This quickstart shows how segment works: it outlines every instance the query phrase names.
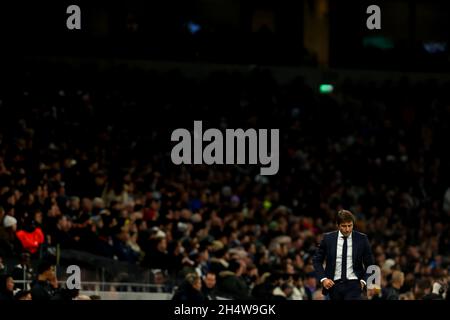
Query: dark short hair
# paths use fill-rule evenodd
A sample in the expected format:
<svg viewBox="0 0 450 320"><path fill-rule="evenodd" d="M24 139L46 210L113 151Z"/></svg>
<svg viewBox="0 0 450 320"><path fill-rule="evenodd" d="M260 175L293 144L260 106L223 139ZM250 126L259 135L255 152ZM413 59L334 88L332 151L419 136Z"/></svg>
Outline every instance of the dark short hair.
<svg viewBox="0 0 450 320"><path fill-rule="evenodd" d="M236 260L231 260L229 263L229 265L228 270L232 272L237 272L241 266L240 262Z"/></svg>
<svg viewBox="0 0 450 320"><path fill-rule="evenodd" d="M344 222L353 222L354 225L355 223L355 218L353 214L350 211L346 210L339 210L336 216L336 224L339 225Z"/></svg>
<svg viewBox="0 0 450 320"><path fill-rule="evenodd" d="M211 271L207 271L206 274L205 274L201 277L203 281L204 280L206 279L208 275L213 275L216 280L217 280L217 276L216 273L215 273Z"/></svg>
<svg viewBox="0 0 450 320"><path fill-rule="evenodd" d="M37 274L40 275L51 269L53 265L51 262L43 260L38 266L37 270Z"/></svg>
<svg viewBox="0 0 450 320"><path fill-rule="evenodd" d="M431 288L431 282L427 279L421 279L417 281L417 286L419 289L420 290L425 290L429 288Z"/></svg>

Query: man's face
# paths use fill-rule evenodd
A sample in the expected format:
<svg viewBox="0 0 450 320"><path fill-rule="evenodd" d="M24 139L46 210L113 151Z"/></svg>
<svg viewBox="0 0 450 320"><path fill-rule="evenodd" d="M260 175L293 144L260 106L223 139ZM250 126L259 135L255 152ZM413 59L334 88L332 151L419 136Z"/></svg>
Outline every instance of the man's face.
<svg viewBox="0 0 450 320"><path fill-rule="evenodd" d="M287 298L291 297L293 293L293 288L291 287L289 287L284 290L286 291L284 291Z"/></svg>
<svg viewBox="0 0 450 320"><path fill-rule="evenodd" d="M353 228L353 222L349 221L351 222L343 222L338 225L338 227L340 231L345 237L349 236L352 232Z"/></svg>
<svg viewBox="0 0 450 320"><path fill-rule="evenodd" d="M47 270L44 274L46 279L49 281L53 281L56 277L56 272L54 271L56 271L54 266L51 267L51 268Z"/></svg>
<svg viewBox="0 0 450 320"><path fill-rule="evenodd" d="M14 281L12 277L8 277L6 281L6 287L8 291L13 291L14 287Z"/></svg>
<svg viewBox="0 0 450 320"><path fill-rule="evenodd" d="M216 276L213 274L207 274L204 281L205 281L205 285L210 289L214 287L216 283Z"/></svg>
<svg viewBox="0 0 450 320"><path fill-rule="evenodd" d="M316 287L317 285L317 281L315 277L308 277L307 279L306 277L305 284L309 287Z"/></svg>
<svg viewBox="0 0 450 320"><path fill-rule="evenodd" d="M164 284L164 275L160 272L159 272L155 274L154 281L155 284Z"/></svg>

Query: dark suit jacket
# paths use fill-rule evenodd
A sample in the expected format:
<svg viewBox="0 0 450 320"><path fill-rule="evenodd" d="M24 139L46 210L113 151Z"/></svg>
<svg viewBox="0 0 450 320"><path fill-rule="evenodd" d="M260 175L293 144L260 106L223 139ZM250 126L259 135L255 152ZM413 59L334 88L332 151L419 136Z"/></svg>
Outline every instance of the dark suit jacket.
<svg viewBox="0 0 450 320"><path fill-rule="evenodd" d="M325 234L313 258L313 263L315 271L319 280L325 278L334 279L336 262L338 231L334 231ZM367 277L371 274L367 274L366 270L368 266L375 264L370 245L368 240L367 235L353 230L352 235L352 250L353 270L359 280L367 281ZM325 270L323 267L324 260L326 264Z"/></svg>

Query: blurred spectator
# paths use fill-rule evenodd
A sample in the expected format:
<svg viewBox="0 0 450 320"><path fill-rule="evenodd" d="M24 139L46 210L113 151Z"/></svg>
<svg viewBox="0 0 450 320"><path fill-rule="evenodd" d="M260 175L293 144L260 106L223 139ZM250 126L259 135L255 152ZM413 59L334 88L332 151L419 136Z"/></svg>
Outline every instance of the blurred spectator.
<svg viewBox="0 0 450 320"><path fill-rule="evenodd" d="M314 293L317 291L318 291L317 284L317 279L315 273L308 273L305 278L304 285L305 291L308 298L308 300L313 300Z"/></svg>
<svg viewBox="0 0 450 320"><path fill-rule="evenodd" d="M37 269L37 277L36 281L32 285L31 293L32 295L32 299L38 301L47 301L52 299L56 294L58 288L54 266L49 262L44 260L40 264Z"/></svg>
<svg viewBox="0 0 450 320"><path fill-rule="evenodd" d="M17 300L32 300L32 298L31 291L27 290L20 290L14 295L14 299Z"/></svg>
<svg viewBox="0 0 450 320"><path fill-rule="evenodd" d="M0 275L5 273L6 272L6 268L4 264L3 263L3 258L4 257L0 256Z"/></svg>
<svg viewBox="0 0 450 320"><path fill-rule="evenodd" d="M213 242L212 247L212 256L210 260L210 270L218 275L221 273L219 272L225 271L229 268L229 264L228 259L229 258L228 249L221 241L217 240Z"/></svg>
<svg viewBox="0 0 450 320"><path fill-rule="evenodd" d="M217 299L216 280L216 274L212 272L207 272L203 277L202 292L205 297L209 300L215 300Z"/></svg>
<svg viewBox="0 0 450 320"><path fill-rule="evenodd" d="M0 227L0 255L4 257L10 257L14 256L15 252L20 251L21 245L16 236L17 220L13 217L8 215L4 215ZM0 214L2 210L0 207Z"/></svg>
<svg viewBox="0 0 450 320"><path fill-rule="evenodd" d="M32 254L36 254L39 248L44 242L44 235L41 229L35 226L33 221L29 221L21 229L16 232L17 237L21 243L23 249L27 251Z"/></svg>
<svg viewBox="0 0 450 320"><path fill-rule="evenodd" d="M166 293L171 292L171 288L170 284L171 284L167 277L167 275L161 270L159 270L155 269L157 270L152 270L153 272L153 283L156 287L155 288L150 290L150 292L162 292Z"/></svg>
<svg viewBox="0 0 450 320"><path fill-rule="evenodd" d="M386 288L382 291L382 295L383 299L388 300L399 300L400 294L400 290L402 287L404 283L404 273L400 271L395 271L392 273L391 280L391 284Z"/></svg>
<svg viewBox="0 0 450 320"><path fill-rule="evenodd" d="M415 287L414 292L415 299L420 300L438 300L443 299L440 297L436 294L432 292L432 286L431 282L427 279L420 279L417 283Z"/></svg>
<svg viewBox="0 0 450 320"><path fill-rule="evenodd" d="M272 294L273 295L273 299L278 300L291 300L291 297L293 293L293 286L292 286L286 282L275 288Z"/></svg>
<svg viewBox="0 0 450 320"><path fill-rule="evenodd" d="M272 294L274 289L278 286L279 282L277 278L273 275L269 273L264 273L261 277L259 281L259 283L256 283L251 293L252 296L257 299L264 300L268 300L272 298Z"/></svg>
<svg viewBox="0 0 450 320"><path fill-rule="evenodd" d="M245 264L241 261L232 260L229 264L228 270L220 272L218 276L218 294L221 296L233 299L249 299L249 289L242 276L245 268Z"/></svg>
<svg viewBox="0 0 450 320"><path fill-rule="evenodd" d="M6 301L10 301L14 300L14 280L11 275L6 274L4 275L0 275L0 300Z"/></svg>
<svg viewBox="0 0 450 320"><path fill-rule="evenodd" d="M159 236L151 240L148 243L148 247L146 248L144 262L143 260L143 265L152 269L159 269L168 270L170 267L170 258L167 251L167 240L164 236Z"/></svg>
<svg viewBox="0 0 450 320"><path fill-rule="evenodd" d="M305 286L304 286L302 277L299 275L295 275L293 278L294 292L293 290L292 300L308 300L308 297Z"/></svg>
<svg viewBox="0 0 450 320"><path fill-rule="evenodd" d="M441 285L437 282L432 285L430 284L432 283L428 282L423 281L423 283L419 289L419 290L423 288L423 293L425 293L425 294L422 299L425 300L442 300L444 299L443 294L444 293L440 291Z"/></svg>
<svg viewBox="0 0 450 320"><path fill-rule="evenodd" d="M392 288L395 271L404 272L404 283L398 292L399 298L422 298L425 294L414 286L424 280L433 281L448 274L450 263L448 157L444 152L449 131L449 84L424 81L353 82L345 79L336 84L334 94L320 95L300 77L282 84L267 70L254 68L249 72L215 72L194 81L178 72L131 70L99 70L45 62L23 65L24 87L5 100L0 92L2 107L15 111L0 120L0 251L6 265L27 251L34 259L56 254L54 248L59 245L63 254L72 249L141 266L144 274L151 269L169 270L167 282L173 282L181 272L216 273L217 287L227 278L220 276L236 258L249 266L238 279L254 297L269 299L274 289L282 284L276 273L307 275L303 283L287 282L294 286L292 297L303 296L313 299L318 285L311 268L311 257L322 234L334 228L332 216L343 207L349 207L359 219L355 229L367 234L382 272L381 289ZM222 129L256 127L284 128L280 138L280 170L276 176L260 176L258 166L173 166L168 145L170 129L188 126L207 113L209 126ZM152 83L155 89L151 95L139 95L138 83ZM57 82L49 81L43 89L41 80L44 72ZM144 110L152 110L152 126L148 126L148 115ZM114 87L115 81L125 78L131 80ZM100 89L97 83L112 84Z"/></svg>
<svg viewBox="0 0 450 320"><path fill-rule="evenodd" d="M201 278L195 273L191 273L186 276L184 282L180 286L173 296L172 300L178 302L190 302L197 303L206 301L206 297L202 293L201 289L202 283Z"/></svg>
<svg viewBox="0 0 450 320"><path fill-rule="evenodd" d="M124 261L128 262L132 264L136 264L139 258L139 254L131 248L128 243L130 239L130 235L129 230L127 226L123 226L116 229L116 233L113 238L113 242L114 252L115 256L117 257L119 261Z"/></svg>
<svg viewBox="0 0 450 320"><path fill-rule="evenodd" d="M73 249L75 246L75 240L70 232L72 227L72 223L68 216L64 215L59 215L56 220L56 227L49 235L51 238L51 245L55 246L59 245L61 249Z"/></svg>
<svg viewBox="0 0 450 320"><path fill-rule="evenodd" d="M24 282L20 284L16 284L16 288L20 288L24 290L30 290L30 282L34 279L35 275L34 276L34 271L31 265L31 257L29 253L28 252L24 252L23 254L22 252L20 263L15 266L12 272L12 275L15 281L20 281Z"/></svg>

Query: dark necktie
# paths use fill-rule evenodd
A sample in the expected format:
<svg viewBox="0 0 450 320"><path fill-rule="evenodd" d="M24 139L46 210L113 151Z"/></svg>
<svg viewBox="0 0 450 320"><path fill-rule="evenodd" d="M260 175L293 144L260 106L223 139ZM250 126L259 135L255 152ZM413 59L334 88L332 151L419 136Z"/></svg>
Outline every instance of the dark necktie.
<svg viewBox="0 0 450 320"><path fill-rule="evenodd" d="M341 276L341 280L346 280L347 278L346 272L347 268L347 237L343 237L344 241L343 243L342 256L342 263Z"/></svg>

